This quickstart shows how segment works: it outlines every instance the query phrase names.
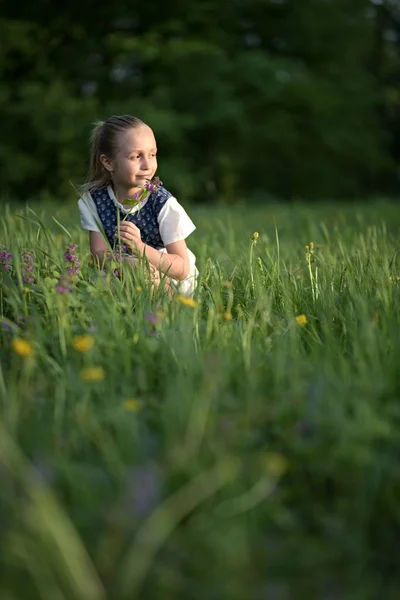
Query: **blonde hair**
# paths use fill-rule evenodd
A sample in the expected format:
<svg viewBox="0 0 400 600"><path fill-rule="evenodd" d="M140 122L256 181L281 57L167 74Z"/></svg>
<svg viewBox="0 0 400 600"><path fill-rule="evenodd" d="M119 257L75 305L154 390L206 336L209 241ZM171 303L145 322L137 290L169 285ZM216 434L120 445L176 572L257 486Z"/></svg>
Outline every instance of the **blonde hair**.
<svg viewBox="0 0 400 600"><path fill-rule="evenodd" d="M117 141L120 134L130 128L137 128L146 124L141 119L128 115L112 116L106 120L97 122L92 130L89 140L90 142L90 152L89 165L87 177L85 184L81 188L82 192L90 191L104 187L111 183L111 174L103 165L100 160L100 156L103 154L110 158L114 157L118 148Z"/></svg>

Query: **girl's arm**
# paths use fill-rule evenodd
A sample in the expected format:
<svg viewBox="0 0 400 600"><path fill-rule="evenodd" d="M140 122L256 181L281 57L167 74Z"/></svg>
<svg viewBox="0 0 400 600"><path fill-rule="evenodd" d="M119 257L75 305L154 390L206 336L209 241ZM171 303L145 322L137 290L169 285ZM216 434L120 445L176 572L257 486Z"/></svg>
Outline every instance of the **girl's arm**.
<svg viewBox="0 0 400 600"><path fill-rule="evenodd" d="M120 232L121 240L132 248L142 256L144 255L154 267L170 277L180 280L186 279L190 271L190 265L189 256L185 240L184 239L165 245L167 253L161 252L144 243L141 239L140 229L131 222L125 221L120 224Z"/></svg>
<svg viewBox="0 0 400 600"><path fill-rule="evenodd" d="M190 265L189 256L185 240L179 240L166 246L167 253L161 252L143 243L140 249L141 255L145 255L151 264L152 264L163 273L178 280L183 280L188 277L190 270Z"/></svg>

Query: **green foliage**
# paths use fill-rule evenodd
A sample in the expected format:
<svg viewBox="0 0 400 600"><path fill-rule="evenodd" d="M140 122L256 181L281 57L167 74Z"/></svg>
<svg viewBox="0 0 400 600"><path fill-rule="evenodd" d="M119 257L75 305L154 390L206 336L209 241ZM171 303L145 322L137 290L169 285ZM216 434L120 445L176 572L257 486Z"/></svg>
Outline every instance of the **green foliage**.
<svg viewBox="0 0 400 600"><path fill-rule="evenodd" d="M394 133L399 106L396 84L397 44L391 32L396 31L396 12L388 6L374 6L367 0L327 2L322 0L275 2L254 0L223 5L215 0L166 3L159 2L127 8L120 0L100 7L90 2L78 10L70 6L64 9L43 1L34 12L28 3L17 10L7 0L0 24L2 51L0 55L0 83L2 192L23 198L44 192L67 195L70 181L77 185L84 181L87 163L87 139L92 123L113 114L130 113L140 116L154 128L160 148L160 176L177 196L201 200L234 202L245 193L255 196L261 193L284 197L357 196L376 188L387 192L395 186L397 150Z"/></svg>
<svg viewBox="0 0 400 600"><path fill-rule="evenodd" d="M144 273L122 269L122 279L90 268L86 234L76 227L77 210L62 204L36 210L5 211L1 224L1 238L12 255L12 272L1 270L0 389L0 521L3 527L0 554L0 597L5 598L125 599L138 597L240 600L244 598L318 599L336 596L345 599L397 598L399 581L395 561L398 538L398 502L400 475L398 463L400 274L397 206L378 202L374 205L345 207L330 205L286 207L270 206L252 210L198 209L191 212L202 234L188 241L198 258L200 278L194 307L150 288ZM56 285L68 265L63 253L70 243L77 243L82 272L74 279L65 278L71 293L57 294ZM34 250L33 283L23 282L25 250Z"/></svg>

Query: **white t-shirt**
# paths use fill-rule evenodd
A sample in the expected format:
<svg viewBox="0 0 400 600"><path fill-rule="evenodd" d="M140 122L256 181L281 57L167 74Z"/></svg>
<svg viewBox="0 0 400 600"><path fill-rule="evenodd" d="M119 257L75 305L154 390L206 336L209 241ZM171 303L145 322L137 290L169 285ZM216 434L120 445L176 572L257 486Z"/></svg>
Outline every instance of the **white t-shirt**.
<svg viewBox="0 0 400 600"><path fill-rule="evenodd" d="M184 209L179 203L175 197L171 196L166 202L162 208L158 216L158 222L161 238L165 246L180 240L186 239L196 228L194 224ZM78 205L80 213L81 225L83 229L103 233L102 226L95 204L89 192L86 192L79 201ZM188 249L190 265L190 272L187 278L182 281L171 279L182 294L189 296L193 295L195 289L198 272L196 265L196 256ZM128 213L133 214L146 204L147 199L133 209L124 207L116 198L112 187L108 186L107 190L116 207L124 214ZM167 252L164 247L160 252Z"/></svg>

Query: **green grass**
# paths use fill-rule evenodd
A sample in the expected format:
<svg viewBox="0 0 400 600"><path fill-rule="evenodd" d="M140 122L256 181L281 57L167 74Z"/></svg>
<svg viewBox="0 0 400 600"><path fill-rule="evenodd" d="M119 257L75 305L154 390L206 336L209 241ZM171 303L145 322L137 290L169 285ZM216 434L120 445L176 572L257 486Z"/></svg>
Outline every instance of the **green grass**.
<svg viewBox="0 0 400 600"><path fill-rule="evenodd" d="M200 278L193 308L151 290L143 274L124 269L121 282L111 272L104 276L90 267L86 233L80 230L76 204L3 211L0 238L13 256L13 273L2 273L0 345L0 530L0 598L6 600L85 600L146 598L168 600L321 600L363 600L398 597L397 553L400 530L400 378L400 317L399 210L396 204L377 202L366 206L308 205L193 209L189 211L198 228L187 242L197 256ZM72 242L77 244L82 274L69 284L72 292L58 295L55 285L66 270L65 249ZM34 284L23 283L21 257L25 250L34 250ZM84 353L76 349L76 336L89 335L94 345ZM105 376L97 381L84 381L84 369L93 368ZM19 356L15 340L26 340L29 357ZM312 241L315 249L309 254L304 247ZM300 315L307 317L303 326L295 320ZM253 231L261 235L252 243Z"/></svg>

